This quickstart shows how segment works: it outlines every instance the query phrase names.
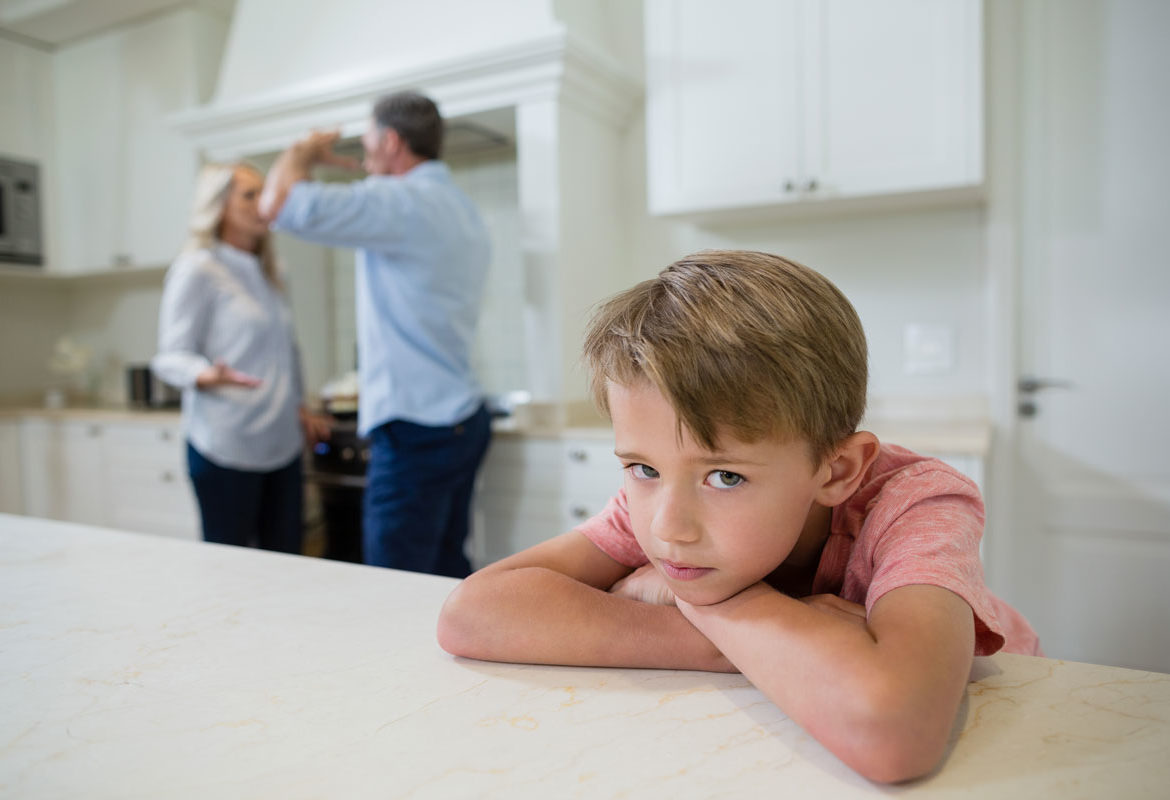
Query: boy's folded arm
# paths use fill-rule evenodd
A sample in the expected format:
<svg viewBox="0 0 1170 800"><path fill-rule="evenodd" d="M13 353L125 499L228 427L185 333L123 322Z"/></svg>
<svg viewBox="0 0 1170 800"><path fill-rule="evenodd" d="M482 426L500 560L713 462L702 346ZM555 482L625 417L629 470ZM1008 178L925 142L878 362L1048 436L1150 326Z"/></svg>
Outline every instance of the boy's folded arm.
<svg viewBox="0 0 1170 800"><path fill-rule="evenodd" d="M451 654L485 660L551 664L735 671L728 659L673 606L650 605L607 593L606 589L633 570L611 558L579 532L572 531L490 565L468 577L451 594L441 611L438 626L438 643Z"/></svg>
<svg viewBox="0 0 1170 800"><path fill-rule="evenodd" d="M721 603L697 607L679 601L682 612L774 703L850 766L873 781L892 782L918 777L932 770L942 758L969 675L974 647L974 623L971 609L960 596L937 586L911 585L892 590L877 601L864 625L783 595L765 584L758 584Z"/></svg>

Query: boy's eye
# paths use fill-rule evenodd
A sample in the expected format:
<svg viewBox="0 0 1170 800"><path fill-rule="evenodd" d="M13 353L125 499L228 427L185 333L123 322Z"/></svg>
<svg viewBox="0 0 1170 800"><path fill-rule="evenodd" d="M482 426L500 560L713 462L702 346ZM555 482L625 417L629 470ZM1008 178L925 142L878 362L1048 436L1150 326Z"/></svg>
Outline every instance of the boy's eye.
<svg viewBox="0 0 1170 800"><path fill-rule="evenodd" d="M707 478L707 484L718 489L728 489L740 485L744 480L743 476L736 473L724 470L718 470L710 473Z"/></svg>
<svg viewBox="0 0 1170 800"><path fill-rule="evenodd" d="M658 471L647 465L635 463L627 466L633 476L638 479L653 479L659 477Z"/></svg>

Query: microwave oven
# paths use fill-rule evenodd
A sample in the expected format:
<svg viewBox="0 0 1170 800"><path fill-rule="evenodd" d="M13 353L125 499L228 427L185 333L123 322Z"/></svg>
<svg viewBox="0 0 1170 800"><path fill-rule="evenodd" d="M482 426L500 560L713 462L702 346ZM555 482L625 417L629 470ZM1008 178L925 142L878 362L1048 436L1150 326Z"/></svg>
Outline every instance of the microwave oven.
<svg viewBox="0 0 1170 800"><path fill-rule="evenodd" d="M12 263L38 266L43 264L41 219L40 170L36 164L0 156L0 263Z"/></svg>

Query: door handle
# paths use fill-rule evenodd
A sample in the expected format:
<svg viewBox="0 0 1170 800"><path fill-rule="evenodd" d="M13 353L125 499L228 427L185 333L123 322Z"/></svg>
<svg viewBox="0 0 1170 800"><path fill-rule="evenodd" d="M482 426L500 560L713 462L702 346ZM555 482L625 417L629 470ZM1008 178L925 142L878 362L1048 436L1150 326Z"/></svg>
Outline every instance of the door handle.
<svg viewBox="0 0 1170 800"><path fill-rule="evenodd" d="M1017 386L1019 392L1026 395L1033 394L1038 391L1049 389L1070 389L1074 388L1074 384L1070 381L1062 379L1051 379L1026 376L1019 379Z"/></svg>
<svg viewBox="0 0 1170 800"><path fill-rule="evenodd" d="M1050 389L1070 389L1075 388L1073 382L1062 379L1053 379L1025 376L1018 379L1017 387L1020 397L1017 407L1019 415L1024 418L1030 419L1036 416L1039 409L1033 397L1039 391Z"/></svg>

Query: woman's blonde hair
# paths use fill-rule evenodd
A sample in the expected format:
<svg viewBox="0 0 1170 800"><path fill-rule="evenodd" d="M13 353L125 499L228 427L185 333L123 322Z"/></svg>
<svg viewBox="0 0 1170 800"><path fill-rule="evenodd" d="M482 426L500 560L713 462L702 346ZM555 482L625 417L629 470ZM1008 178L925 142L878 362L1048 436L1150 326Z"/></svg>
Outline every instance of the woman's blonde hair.
<svg viewBox="0 0 1170 800"><path fill-rule="evenodd" d="M584 358L590 370L593 401L608 415L607 382L630 385L645 379L660 391L678 413L680 430L684 425L700 444L714 450L723 431L749 443L770 436L807 441L813 463L818 464L846 437L857 430L866 405L867 353L864 330L852 304L827 278L800 264L768 253L746 251L700 251L669 266L655 278L644 281L601 304L585 333Z"/></svg>
<svg viewBox="0 0 1170 800"><path fill-rule="evenodd" d="M203 166L197 178L193 203L188 226L188 237L182 252L188 252L209 248L220 241L220 229L236 169L243 168L261 173L256 167L245 162L237 162L233 164L210 163ZM278 271L271 234L266 232L261 239L256 253L266 279L276 288L284 288Z"/></svg>

